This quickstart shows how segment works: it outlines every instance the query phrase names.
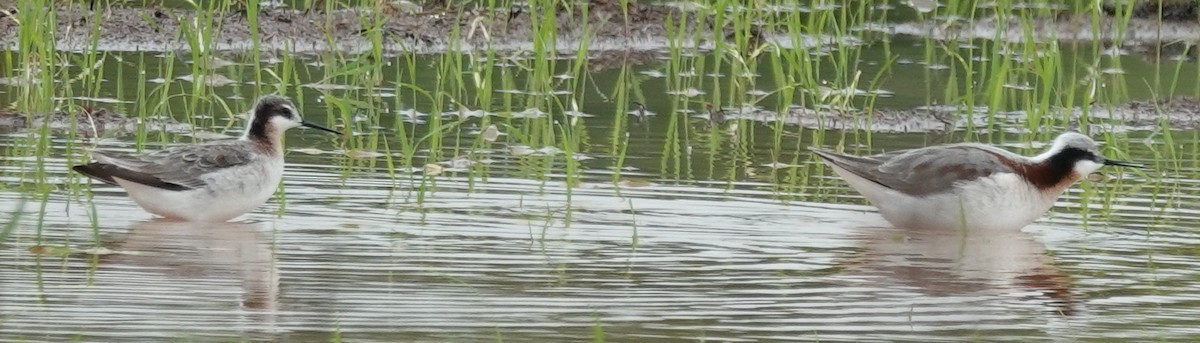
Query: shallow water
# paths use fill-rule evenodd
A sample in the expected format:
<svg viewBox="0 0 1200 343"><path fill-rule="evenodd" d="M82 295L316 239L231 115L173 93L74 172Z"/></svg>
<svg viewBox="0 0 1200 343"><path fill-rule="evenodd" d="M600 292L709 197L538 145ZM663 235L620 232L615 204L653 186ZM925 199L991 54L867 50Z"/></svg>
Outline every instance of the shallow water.
<svg viewBox="0 0 1200 343"><path fill-rule="evenodd" d="M1197 335L1200 238L1192 168L1162 169L1146 174L1110 169L1108 182L1076 185L1047 217L1017 234L910 233L889 228L861 198L804 152L814 133L791 127L777 145L768 124L735 119L738 129L710 128L695 118L671 136L670 103L650 103L659 114L643 124L614 121L611 106L595 99L583 104L591 113L578 154L581 171L577 179L565 177L561 153L517 139L515 128L496 142L472 148L483 122L473 117L430 164L471 152L474 172L448 171L423 182L423 150L412 170L400 168L392 175L380 157L354 159L334 150L348 148L323 133L297 130L287 140L292 149L316 148L317 155L289 152L284 195L231 224L193 224L154 220L115 187L93 184L91 191L77 184L86 180L66 171L93 142L54 136L44 160L31 157L28 131L5 132L0 138L0 211L20 221L0 249L0 341L228 341L236 339L293 341L584 341L600 335L611 341L695 342L913 340L1066 341L1187 340ZM870 137L872 151L921 146L962 137L876 133ZM323 124L338 118L322 115L321 91L305 88L307 118ZM865 131L829 131L821 142L856 147L867 140ZM201 119L200 130L236 134L240 123ZM1035 151L1014 135L997 134L982 136L1023 152ZM631 144L615 178L618 156L611 148L628 131ZM1167 166L1144 147L1131 144L1132 159ZM131 150L131 137L102 139L103 149ZM921 89L905 89L891 105L919 102ZM173 144L191 142L187 137L149 133L148 150L162 137ZM1174 141L1186 150L1195 145L1181 131ZM667 91L648 81L649 98ZM237 89L216 87L218 94L243 94ZM1153 144L1162 144L1148 133L1133 133ZM233 100L234 111L245 110L247 100ZM413 127L384 120L380 128ZM512 125L541 125L518 119ZM777 169L767 164L795 164Z"/></svg>
<svg viewBox="0 0 1200 343"><path fill-rule="evenodd" d="M169 339L224 341L229 339L324 340L335 335L354 341L426 340L437 341L555 341L591 339L598 327L607 339L622 341L753 341L899 339L951 341L974 337L990 340L1097 339L1143 338L1151 327L1157 339L1182 339L1198 333L1194 323L1197 282L1195 211L1160 213L1143 202L1151 193L1124 193L1111 217L1095 216L1086 227L1079 216L1064 209L1020 233L987 235L921 234L890 229L860 201L837 196L821 202L781 202L767 184L745 181L729 183L683 182L649 176L650 183L617 191L603 172L586 178L568 197L563 182L493 176L470 186L466 177L438 177L437 190L416 204L406 179L397 185L381 173L353 172L293 153L286 178L286 214L276 218L277 200L232 224L193 224L153 220L113 187L96 185L94 200L67 192L51 191L39 226L40 201L25 203L21 223L0 251L3 340L159 341ZM50 159L48 179L62 182L67 176L62 159ZM0 204L12 209L23 193L2 191ZM70 253L31 254L33 247L68 248ZM1169 217L1164 225L1146 225L1145 216ZM1078 205L1074 192L1063 198L1063 208ZM98 216L94 231L88 214L92 205ZM816 183L842 189L834 179ZM9 171L29 164L11 160Z"/></svg>

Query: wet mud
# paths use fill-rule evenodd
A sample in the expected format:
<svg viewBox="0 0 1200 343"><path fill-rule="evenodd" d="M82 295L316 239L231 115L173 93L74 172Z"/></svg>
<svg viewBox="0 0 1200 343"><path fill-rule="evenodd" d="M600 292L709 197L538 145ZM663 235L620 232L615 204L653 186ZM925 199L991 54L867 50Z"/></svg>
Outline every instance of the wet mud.
<svg viewBox="0 0 1200 343"><path fill-rule="evenodd" d="M129 116L102 108L84 108L73 111L61 110L50 113L22 113L10 110L0 109L0 132L7 131L24 131L46 129L53 134L60 135L69 135L74 133L83 138L89 138L113 136L123 136L136 132L140 126L148 131L159 131L179 133L189 133L193 127L185 123L180 123L168 117L140 118Z"/></svg>
<svg viewBox="0 0 1200 343"><path fill-rule="evenodd" d="M924 106L908 109L877 109L869 111L822 111L803 108L792 108L783 116L775 112L759 111L748 111L740 117L760 121L784 120L789 124L816 129L817 128L901 133L944 132L973 129L982 130L994 128L997 123L1009 127L1021 127L1028 118L1028 113L1021 111L989 113L988 109L983 107L968 109L958 106ZM1082 126L1101 128L1106 131L1151 131L1166 127L1176 130L1200 128L1200 99L1193 97L1178 97L1154 101L1133 101L1121 104L1068 108L1053 108L1046 116L1066 121L1071 128L1076 129Z"/></svg>
<svg viewBox="0 0 1200 343"><path fill-rule="evenodd" d="M1025 111L992 113L982 107L968 109L957 106L945 105L941 106L924 106L908 109L841 110L794 107L782 112L751 107L737 108L726 108L722 110L725 123L740 121L767 123L783 121L787 124L814 129L860 130L899 133L946 132L972 129L986 129L995 124L1005 124L1010 127L1020 127L1029 115ZM1046 115L1056 118L1068 120L1072 128L1084 125L1101 127L1109 131L1147 131L1167 127L1178 130L1200 128L1200 99L1192 97L1177 97L1155 101L1137 101L1116 105L1094 105L1087 108L1056 108ZM192 126L161 116L145 119L128 116L102 108L85 108L75 112L59 111L52 113L23 113L0 109L0 131L17 131L39 129L45 125L52 133L65 135L74 132L85 137L121 136L133 133L141 126L148 130L191 134ZM485 113L497 116L512 115L500 113Z"/></svg>
<svg viewBox="0 0 1200 343"><path fill-rule="evenodd" d="M185 51L193 48L183 36L211 17L217 30L207 48L237 54L259 47L267 56L278 51L313 52L336 50L351 53L372 50L372 36L383 37L382 49L387 52L435 53L456 50L522 51L531 49L538 15L533 8L515 7L502 10L464 9L427 11L420 8L386 5L376 8L352 8L323 13L284 8L265 8L257 15L258 35L252 34L246 12L208 13L176 8L106 6L93 11L82 5L58 6L57 47L62 50L141 51ZM924 22L891 24L879 31L944 39L974 38L1027 39L1100 39L1137 53L1137 43L1158 42L1158 48L1146 50L1146 54L1178 46L1181 54L1196 55L1193 42L1200 39L1200 27L1195 20L1173 20L1195 15L1195 2L1168 6L1160 18L1144 6L1135 8L1122 43L1113 43L1115 29L1114 7L1103 7L1108 14L1096 23L1091 14L1065 13L1032 24L1034 29L1028 32L1019 18L955 21L948 25L935 19ZM731 37L730 28L695 23L704 12L686 8L630 3L627 9L608 2L597 1L558 11L573 14L556 18L557 48L561 53L578 49L583 38L588 38L589 69L597 71L625 64L641 64L663 59L670 36L664 24L668 18L705 33L690 37ZM725 109L730 118L766 122L782 121L805 127L901 132L947 131L987 125L989 115L1014 123L1025 119L1025 113L990 113L985 109L965 109L953 106L925 106L907 109L836 110L795 107L782 112L752 108ZM1073 120L1088 118L1087 125L1106 125L1113 128L1146 129L1167 125L1176 129L1200 127L1195 98L1178 98L1152 102L1138 101L1118 105L1060 109L1050 115L1068 116ZM131 132L144 123L112 112L84 110L79 113L26 114L0 110L0 129L24 129L48 124L55 131L74 129L95 134ZM18 24L11 15L0 16L0 43L12 49L17 45ZM752 30L755 43L773 42L787 33ZM155 124L174 132L187 129L167 119L156 119ZM683 42L703 48L713 42ZM1048 36L1028 37L1027 32Z"/></svg>
<svg viewBox="0 0 1200 343"><path fill-rule="evenodd" d="M503 10L467 9L456 11L420 11L414 8L391 7L342 9L326 13L310 12L286 8L262 9L257 17L258 35L253 34L245 11L233 11L212 14L184 9L110 6L93 11L82 5L58 7L57 43L60 50L96 49L102 51L173 51L193 49L183 35L198 30L208 30L209 15L215 29L209 49L245 51L256 48L263 50L283 50L297 52L325 51L360 52L373 50L372 37L382 37L382 49L387 52L406 51L433 53L455 50L490 50L497 51L526 50L531 47L538 14L527 8L515 7ZM632 49L647 50L642 46L665 47L667 34L663 22L669 16L688 21L695 17L676 8L631 4L626 11L615 5L589 5L585 16L580 6L569 10L575 15L556 17L557 49L575 51L586 34L591 40L588 50ZM12 16L0 16L0 43L13 47L17 42L18 25ZM98 23L97 35L91 33Z"/></svg>

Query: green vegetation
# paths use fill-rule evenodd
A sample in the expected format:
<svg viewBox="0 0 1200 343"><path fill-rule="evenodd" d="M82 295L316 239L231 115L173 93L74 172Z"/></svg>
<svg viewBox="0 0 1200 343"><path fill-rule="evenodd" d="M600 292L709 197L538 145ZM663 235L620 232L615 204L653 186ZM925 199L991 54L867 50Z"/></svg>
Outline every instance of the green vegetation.
<svg viewBox="0 0 1200 343"><path fill-rule="evenodd" d="M1153 64L1152 77L1127 80L1122 60L1105 55L1105 46L1095 41L1066 43L1036 39L1035 23L1068 10L1046 6L1018 9L1015 3L999 2L985 9L970 1L952 1L927 13L858 2L843 6L818 1L804 11L773 11L786 3L713 1L697 11L668 11L664 23L669 43L667 60L617 65L613 71L596 71L591 38L571 42L571 56L560 56L559 21L577 21L588 34L593 8L552 1L535 2L526 7L533 39L529 51L497 50L489 44L472 49L461 45L467 32L447 31L448 53L430 56L387 49L396 38L384 28L393 6L383 2L346 3L314 1L296 3L331 15L343 6L377 8L361 12L360 24L371 45L363 52L330 51L313 54L263 50L259 19L264 10L255 2L216 0L179 6L198 15L179 22L184 50L164 54L101 52L96 34L88 51L55 51L56 11L39 11L40 1L17 1L18 19L22 24L18 49L5 51L6 66L31 65L20 77L38 80L21 85L14 108L22 113L44 113L59 107L74 117L84 109L111 106L80 98L111 98L130 103L112 104L112 111L148 118L166 115L198 127L237 127L241 123L229 120L259 94L282 93L296 98L310 115L348 126L359 134L345 142L347 170L384 171L394 180L413 184L423 191L414 200L436 190L436 178L412 177L408 171L459 159L470 168L452 168L448 175L476 181L495 175L558 181L574 187L585 170L612 169L613 184L620 185L622 167L656 171L661 178L695 181L722 180L729 186L746 178L772 182L783 198L794 199L808 188L810 168L762 168L766 165L810 165L801 148L809 144L831 144L864 151L873 150L880 111L903 110L915 103L952 105L944 120L962 122L947 140L980 140L993 143L1043 141L1065 129L1096 121L1087 104L1120 104L1139 97L1165 98L1194 91L1196 82L1184 81L1196 68L1181 61ZM929 27L996 18L1024 23L1023 39L976 38L907 40L868 29L914 16ZM253 49L241 54L216 50L226 15L245 15ZM472 162L493 158L478 151L506 145L527 147L537 153L520 155L510 169ZM150 141L165 145L181 139L139 126L133 136L138 148ZM456 21L479 21L469 13L507 13L508 2L482 2L480 12L458 11ZM635 100L658 114L642 127L626 114ZM1068 11L1091 14L1093 24L1105 19L1097 4L1079 0ZM735 120L713 125L703 118L709 104ZM657 163L625 157L631 151L662 151ZM499 144L478 134L494 125L504 139ZM1024 120L1011 121L1000 114L1024 113ZM1128 9L1118 9L1118 23L1129 20ZM337 43L327 20L326 41ZM1063 108L1082 108L1079 120ZM591 119L577 114L600 115L608 120ZM470 26L472 36L487 30ZM578 157L597 157L597 161L580 161ZM916 78L924 89L910 87ZM831 138L824 130L839 129Z"/></svg>
<svg viewBox="0 0 1200 343"><path fill-rule="evenodd" d="M288 43L285 49L270 48L260 27L274 9L244 0L179 1L168 6L190 16L179 20L181 47L158 53L101 50L101 11L93 12L71 29L91 32L91 40L81 49L61 50L62 11L46 10L44 0L15 0L9 19L20 28L11 48L0 52L0 114L10 110L36 124L0 139L0 176L17 181L0 184L0 191L43 203L36 214L17 211L0 226L0 244L31 246L100 245L102 221L86 179L68 171L70 165L85 161L87 148L143 150L202 141L210 133L234 134L245 124L240 116L259 95L275 93L293 97L307 119L345 128L346 138L292 133L288 163L332 176L307 180L331 188L387 189L387 198L368 202L395 215L471 212L429 205L447 187L466 188L471 194L508 191L489 183L535 184L533 194L561 194L564 201L511 210L528 212L530 245L554 239L552 228L571 227L582 210L575 199L611 188L613 197L637 197L640 188L660 185L709 188L740 196L765 189L775 201L863 203L803 148L821 144L860 154L946 142L977 141L1001 145L1027 155L1064 130L1078 129L1104 141L1109 156L1148 162L1161 171L1179 172L1178 179L1163 180L1144 172L1114 175L1101 182L1086 182L1067 200L1084 204L1060 209L1083 227L1094 221L1126 220L1112 215L1124 203L1150 208L1146 226L1181 225L1167 211L1185 205L1180 191L1200 167L1200 133L1178 130L1166 116L1146 128L1101 115L1133 101L1200 95L1200 69L1193 60L1167 56L1158 48L1149 56L1120 55L1103 39L1069 39L1038 29L1062 15L1090 25L1092 36L1126 37L1134 9L1121 1L1108 16L1097 1L1072 0L1061 7L1014 1L949 1L925 13L903 5L884 7L873 1L813 1L799 10L793 1L704 1L692 11L663 11L664 43L651 51L622 51L600 44L613 39L591 35L606 28L589 20L599 10L574 1L532 0L527 5L507 0L454 2L456 10L438 15L467 24L449 26L442 54L415 53L418 42L388 29L396 1L288 1L319 19L312 23L329 45L339 44L335 12L357 7L359 33L369 43L359 51L314 51ZM56 200L87 211L92 242L43 242L42 229L47 220L65 213L45 210ZM483 23L497 22L518 14L531 39L518 49L493 43ZM220 50L227 38L214 34L232 23L249 28L249 51ZM137 118L125 130L98 130L93 117L98 109ZM643 254L645 227L632 223L628 255ZM927 129L906 119L931 113L946 129ZM614 20L631 26L630 0L619 0ZM280 187L278 216L286 215L294 188ZM595 342L605 342L604 324L596 314L592 334ZM66 129L33 118L64 114ZM1000 29L952 30L994 20ZM583 33L579 39L563 38L564 25ZM119 1L100 1L100 8L119 9ZM630 217L645 218L629 200ZM557 285L569 283L567 264ZM333 332L329 341L342 342L342 332ZM901 26L911 34L887 34Z"/></svg>

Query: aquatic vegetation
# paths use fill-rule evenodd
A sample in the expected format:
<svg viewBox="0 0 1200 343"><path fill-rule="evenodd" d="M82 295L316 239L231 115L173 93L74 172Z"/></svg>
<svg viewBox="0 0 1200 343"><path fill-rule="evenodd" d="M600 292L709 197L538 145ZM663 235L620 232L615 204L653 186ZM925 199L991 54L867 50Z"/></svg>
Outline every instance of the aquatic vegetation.
<svg viewBox="0 0 1200 343"><path fill-rule="evenodd" d="M701 340L827 337L823 321L848 304L838 291L865 298L905 294L886 308L910 308L896 321L853 322L870 331L902 321L916 329L880 333L896 339L960 336L929 313L959 313L988 328L1023 327L1029 330L980 330L980 335L1032 341L1052 334L1034 308L1063 309L1062 285L1042 281L1078 276L1074 291L1100 300L1090 322L1066 337L1134 335L1108 320L1130 322L1188 307L1189 263L1200 144L1195 106L1200 84L1194 44L1175 17L1184 12L1170 4L1152 9L1134 2L926 1L692 1L660 3L640 1L261 1L96 2L97 11L69 1L50 9L44 1L17 0L0 7L0 181L0 209L16 205L12 216L0 218L5 279L54 304L124 292L85 292L140 276L153 281L155 268L96 253L125 231L137 242L130 202L65 171L93 147L134 152L237 136L252 101L263 94L288 95L308 121L339 124L345 140L305 133L290 136L287 177L273 204L246 218L270 222L270 258L279 264L284 299L261 334L275 341L319 337L333 341L371 339L374 332L407 330L428 340ZM1153 170L1107 172L1066 193L1040 226L1088 237L1046 246L1015 239L1022 251L1000 256L1034 266L995 273L1025 277L998 281L1001 295L970 293L963 298L989 303L969 309L941 307L952 301L932 295L977 288L968 270L936 280L906 279L896 268L947 276L940 261L914 259L901 264L879 257L909 241L934 242L918 253L985 243L905 237L860 241L847 228L870 226L863 199L831 175L806 148L821 145L861 155L943 143L977 140L1029 155L1067 129L1095 137L1106 156L1152 164ZM202 278L144 283L172 290L117 305L138 308L211 291L178 289L190 284L208 286L229 268L213 261ZM162 321L255 309L250 305L179 301ZM223 322L196 338L258 339ZM1194 322L1155 316L1166 339L1185 334ZM858 307L865 317L891 319L895 311ZM1006 294L1034 294L1039 300L1018 306ZM846 288L880 278L897 281L879 287ZM43 312L1 318L26 325ZM1124 313L1104 306L1125 300ZM131 245L129 254L159 251ZM81 325L78 330L95 333L100 325Z"/></svg>

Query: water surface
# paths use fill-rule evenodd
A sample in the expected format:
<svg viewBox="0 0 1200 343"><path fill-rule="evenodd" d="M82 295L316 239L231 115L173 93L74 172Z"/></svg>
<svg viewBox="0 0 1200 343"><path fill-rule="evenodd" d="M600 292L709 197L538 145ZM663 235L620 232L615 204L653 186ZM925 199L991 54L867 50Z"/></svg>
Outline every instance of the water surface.
<svg viewBox="0 0 1200 343"><path fill-rule="evenodd" d="M1151 148L1161 144L1162 135L1134 131L1131 159L1169 167L1146 173L1108 169L1106 182L1086 182L1070 190L1047 217L1018 233L974 234L906 232L888 227L863 200L804 151L809 144L842 145L861 152L890 150L964 139L963 133L872 133L862 130L816 132L789 125L777 144L772 123L738 120L713 127L699 115L670 112L680 104L662 79L649 78L643 91L656 115L643 122L617 118L618 107L595 96L582 102L586 125L571 158L578 160L579 174L568 177L562 146L535 139L546 119L506 119L527 104L525 95L515 95L507 112L469 119L446 134L441 148L417 151L413 166L389 169L384 155L347 156L346 148L397 155L397 131L424 136L430 125L406 122L400 111L423 106L423 101L388 102L381 121L351 123L360 134L347 143L317 132L292 131L282 197L229 224L180 223L153 219L115 187L88 183L67 168L81 160L83 147L133 151L139 136L147 149L194 141L188 136L151 130L94 141L54 134L41 158L34 157L38 134L27 129L0 134L0 212L19 221L0 249L0 341L228 341L232 340L323 341L581 341L601 336L610 341L696 342L909 340L914 341L1068 341L1187 340L1197 335L1198 270L1194 168L1165 162ZM237 135L240 123L217 105L204 102L190 115L177 110L189 106L176 101L165 108L200 131ZM308 87L295 94L310 121L346 125L323 97L381 96ZM1037 151L1018 127L1002 123L1000 129L976 136L1024 153ZM212 88L236 111L246 110L255 92L237 85ZM103 90L122 112L136 112L139 103L125 91ZM922 102L922 90L896 86L891 106ZM493 143L477 139L487 125L500 122L505 135ZM369 146L370 132L384 132L395 150ZM1174 143L1194 147L1193 132L1177 132ZM441 164L446 171L428 176L424 164ZM1051 137L1058 129L1038 133L1035 138ZM458 155L477 164L454 164Z"/></svg>

